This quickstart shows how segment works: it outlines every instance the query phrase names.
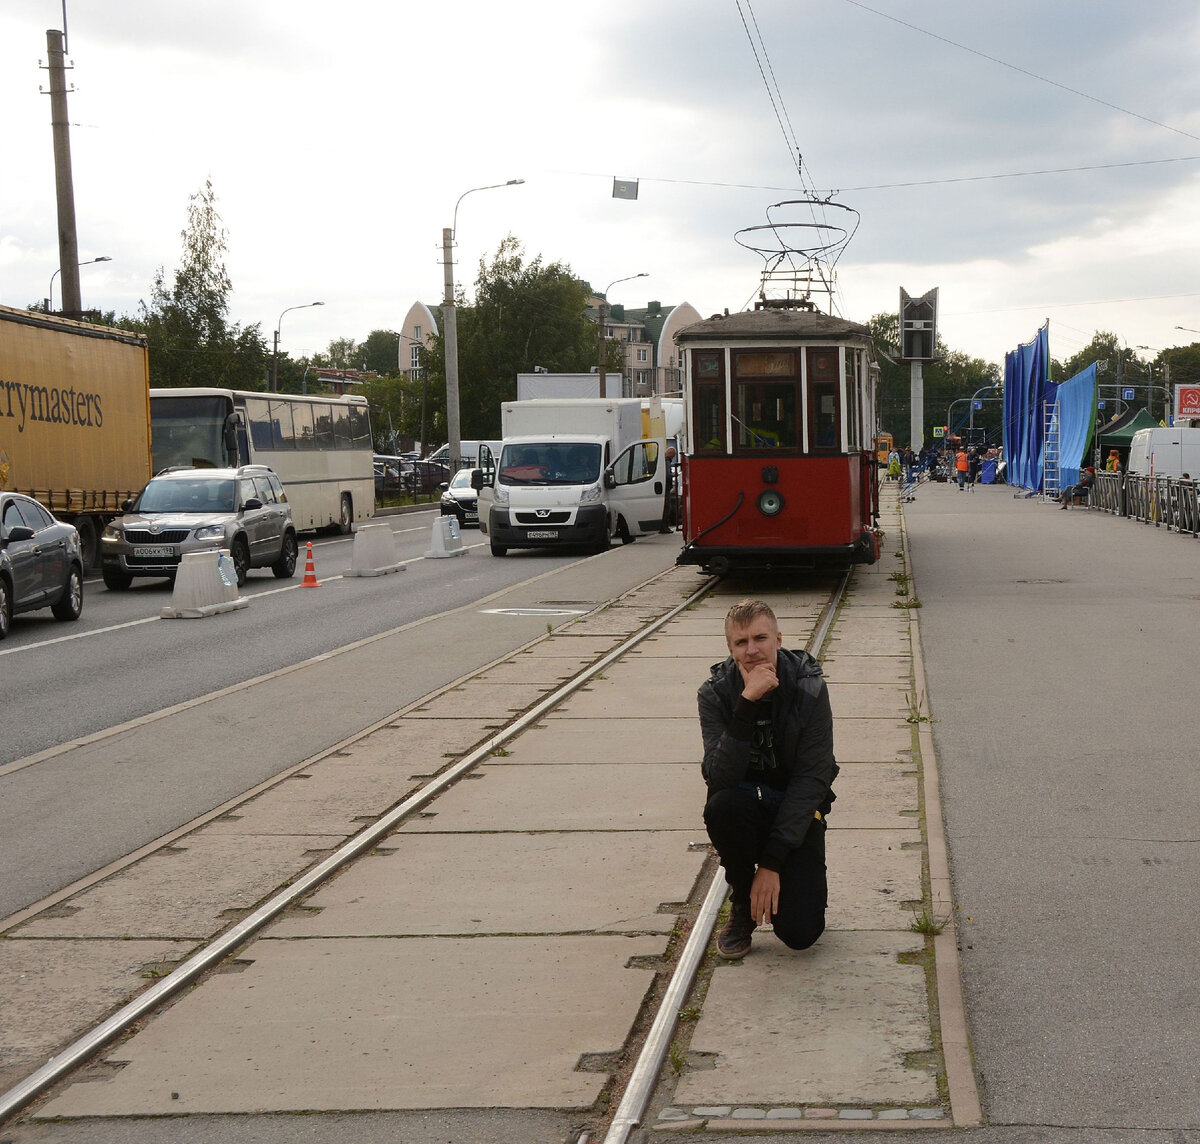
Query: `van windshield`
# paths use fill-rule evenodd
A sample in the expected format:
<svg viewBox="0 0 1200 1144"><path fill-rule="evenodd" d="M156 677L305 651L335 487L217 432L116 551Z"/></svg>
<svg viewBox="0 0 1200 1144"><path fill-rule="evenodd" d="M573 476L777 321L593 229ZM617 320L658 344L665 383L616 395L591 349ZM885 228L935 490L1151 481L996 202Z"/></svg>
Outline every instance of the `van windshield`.
<svg viewBox="0 0 1200 1144"><path fill-rule="evenodd" d="M555 485L584 484L596 482L600 476L601 448L600 443L570 442L549 442L545 443L505 445L499 466L498 479L501 484L517 485L522 484Z"/></svg>

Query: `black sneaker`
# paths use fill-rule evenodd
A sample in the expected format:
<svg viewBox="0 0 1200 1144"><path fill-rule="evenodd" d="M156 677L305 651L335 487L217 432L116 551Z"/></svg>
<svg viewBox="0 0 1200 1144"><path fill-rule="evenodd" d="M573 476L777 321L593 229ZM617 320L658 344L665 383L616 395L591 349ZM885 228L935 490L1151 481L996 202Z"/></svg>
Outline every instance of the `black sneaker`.
<svg viewBox="0 0 1200 1144"><path fill-rule="evenodd" d="M751 951L752 935L756 926L750 915L749 904L743 906L733 905L727 923L717 936L717 952L720 957L731 960L741 958Z"/></svg>

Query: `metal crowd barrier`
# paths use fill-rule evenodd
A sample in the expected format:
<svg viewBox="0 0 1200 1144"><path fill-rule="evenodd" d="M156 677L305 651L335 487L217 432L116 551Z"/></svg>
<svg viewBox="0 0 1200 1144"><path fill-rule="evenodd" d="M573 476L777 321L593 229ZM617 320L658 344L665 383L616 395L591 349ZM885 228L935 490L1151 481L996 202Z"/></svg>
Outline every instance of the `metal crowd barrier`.
<svg viewBox="0 0 1200 1144"><path fill-rule="evenodd" d="M1088 507L1141 522L1200 537L1200 504L1197 485L1191 480L1118 473L1097 472Z"/></svg>

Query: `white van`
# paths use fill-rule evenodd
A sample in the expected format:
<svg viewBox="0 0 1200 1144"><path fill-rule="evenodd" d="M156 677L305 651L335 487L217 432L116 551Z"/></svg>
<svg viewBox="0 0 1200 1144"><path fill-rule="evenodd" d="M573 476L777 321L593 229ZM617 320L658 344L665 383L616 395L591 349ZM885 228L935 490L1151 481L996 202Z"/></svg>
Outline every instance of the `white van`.
<svg viewBox="0 0 1200 1144"><path fill-rule="evenodd" d="M1192 479L1200 479L1200 428L1174 427L1153 427L1139 430L1132 437L1127 471L1132 474L1178 478L1187 472Z"/></svg>

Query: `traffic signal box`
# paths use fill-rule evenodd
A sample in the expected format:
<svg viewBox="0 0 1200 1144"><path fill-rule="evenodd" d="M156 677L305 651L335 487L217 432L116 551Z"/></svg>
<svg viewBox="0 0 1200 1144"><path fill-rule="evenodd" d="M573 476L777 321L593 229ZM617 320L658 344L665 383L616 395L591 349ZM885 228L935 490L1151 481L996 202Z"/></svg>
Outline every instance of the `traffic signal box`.
<svg viewBox="0 0 1200 1144"><path fill-rule="evenodd" d="M902 287L900 293L900 320L901 360L923 362L937 360L937 320L938 288L934 288L919 298L910 297Z"/></svg>

